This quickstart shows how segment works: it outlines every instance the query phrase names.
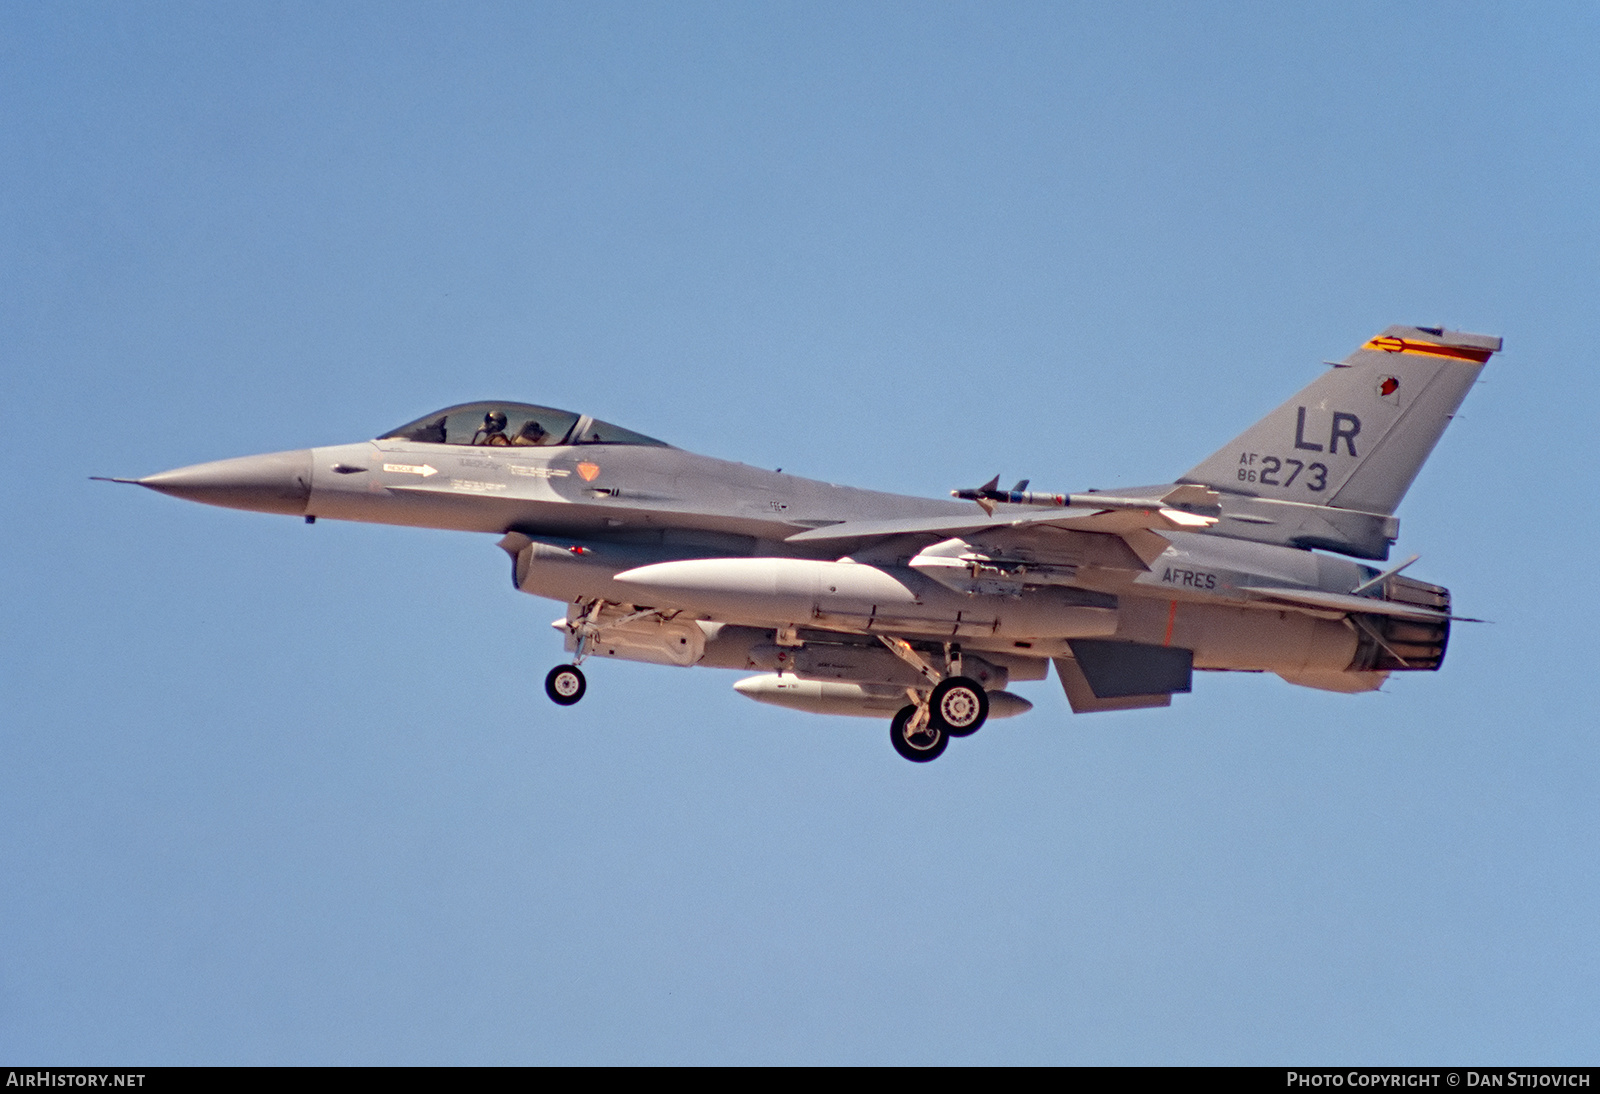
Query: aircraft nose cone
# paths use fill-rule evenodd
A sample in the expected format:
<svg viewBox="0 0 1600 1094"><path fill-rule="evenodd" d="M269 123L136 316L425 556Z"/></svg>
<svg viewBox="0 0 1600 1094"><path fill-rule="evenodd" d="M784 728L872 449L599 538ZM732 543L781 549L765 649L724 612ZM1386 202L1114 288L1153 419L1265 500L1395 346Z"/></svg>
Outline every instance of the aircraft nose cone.
<svg viewBox="0 0 1600 1094"><path fill-rule="evenodd" d="M167 471L136 480L138 484L162 493L208 504L239 509L294 515L304 514L308 503L312 478L312 451L308 449L221 460Z"/></svg>

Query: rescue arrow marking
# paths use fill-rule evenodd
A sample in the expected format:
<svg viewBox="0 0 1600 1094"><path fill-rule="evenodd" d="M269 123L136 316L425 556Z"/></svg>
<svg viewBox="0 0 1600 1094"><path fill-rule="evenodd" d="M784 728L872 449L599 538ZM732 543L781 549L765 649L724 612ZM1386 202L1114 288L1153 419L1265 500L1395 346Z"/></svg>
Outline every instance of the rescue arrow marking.
<svg viewBox="0 0 1600 1094"><path fill-rule="evenodd" d="M436 468L426 464L422 465L392 464L388 462L382 466L385 472L401 473L418 475L425 478L438 473Z"/></svg>

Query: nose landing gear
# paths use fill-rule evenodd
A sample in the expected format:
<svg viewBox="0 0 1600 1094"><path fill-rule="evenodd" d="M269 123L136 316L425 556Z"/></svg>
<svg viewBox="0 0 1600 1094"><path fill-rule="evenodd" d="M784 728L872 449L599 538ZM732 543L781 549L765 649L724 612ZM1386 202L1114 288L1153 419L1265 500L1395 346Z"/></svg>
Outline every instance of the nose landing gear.
<svg viewBox="0 0 1600 1094"><path fill-rule="evenodd" d="M568 624L577 636L574 662L567 665L559 665L549 671L545 680L545 689L549 698L558 705L571 706L580 701L586 692L587 684L585 675L578 666L587 658L590 644L600 629L598 621L606 602L597 599L587 605L575 622Z"/></svg>
<svg viewBox="0 0 1600 1094"><path fill-rule="evenodd" d="M545 681L545 690L550 699L559 705L570 706L582 699L586 691L586 677L576 665L558 665L547 674Z"/></svg>

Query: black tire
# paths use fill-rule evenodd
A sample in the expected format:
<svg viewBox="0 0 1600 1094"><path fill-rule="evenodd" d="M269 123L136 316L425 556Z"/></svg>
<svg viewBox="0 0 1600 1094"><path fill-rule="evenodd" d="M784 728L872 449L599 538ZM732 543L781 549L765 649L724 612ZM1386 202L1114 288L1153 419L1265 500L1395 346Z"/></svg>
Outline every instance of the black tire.
<svg viewBox="0 0 1600 1094"><path fill-rule="evenodd" d="M904 758L913 762L924 763L938 758L945 750L949 741L949 733L931 724L920 731L908 732L907 727L917 710L915 706L907 705L896 714L891 723L891 741L896 752Z"/></svg>
<svg viewBox="0 0 1600 1094"><path fill-rule="evenodd" d="M930 695L930 721L953 737L966 737L978 731L988 718L990 704L986 692L978 682L966 677L951 677L937 684Z"/></svg>
<svg viewBox="0 0 1600 1094"><path fill-rule="evenodd" d="M558 665L547 674L545 681L545 689L550 699L558 705L567 706L575 704L582 699L586 691L586 677L576 665Z"/></svg>

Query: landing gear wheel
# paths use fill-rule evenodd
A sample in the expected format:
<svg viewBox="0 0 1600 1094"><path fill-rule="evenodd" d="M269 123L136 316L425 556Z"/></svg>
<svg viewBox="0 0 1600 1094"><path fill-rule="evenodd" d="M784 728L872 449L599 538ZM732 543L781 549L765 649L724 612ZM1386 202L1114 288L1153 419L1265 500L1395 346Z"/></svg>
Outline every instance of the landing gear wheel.
<svg viewBox="0 0 1600 1094"><path fill-rule="evenodd" d="M929 762L942 754L948 745L949 733L931 724L915 731L909 726L917 711L915 706L907 705L894 716L891 725L891 741L897 753L907 760L920 763Z"/></svg>
<svg viewBox="0 0 1600 1094"><path fill-rule="evenodd" d="M984 725L989 713L989 700L982 686L972 679L958 676L946 679L934 687L929 700L931 723L941 728L952 737L965 737L974 733Z"/></svg>
<svg viewBox="0 0 1600 1094"><path fill-rule="evenodd" d="M549 672L545 680L545 689L550 699L559 705L570 706L582 699L586 691L586 677L576 665L558 665Z"/></svg>

